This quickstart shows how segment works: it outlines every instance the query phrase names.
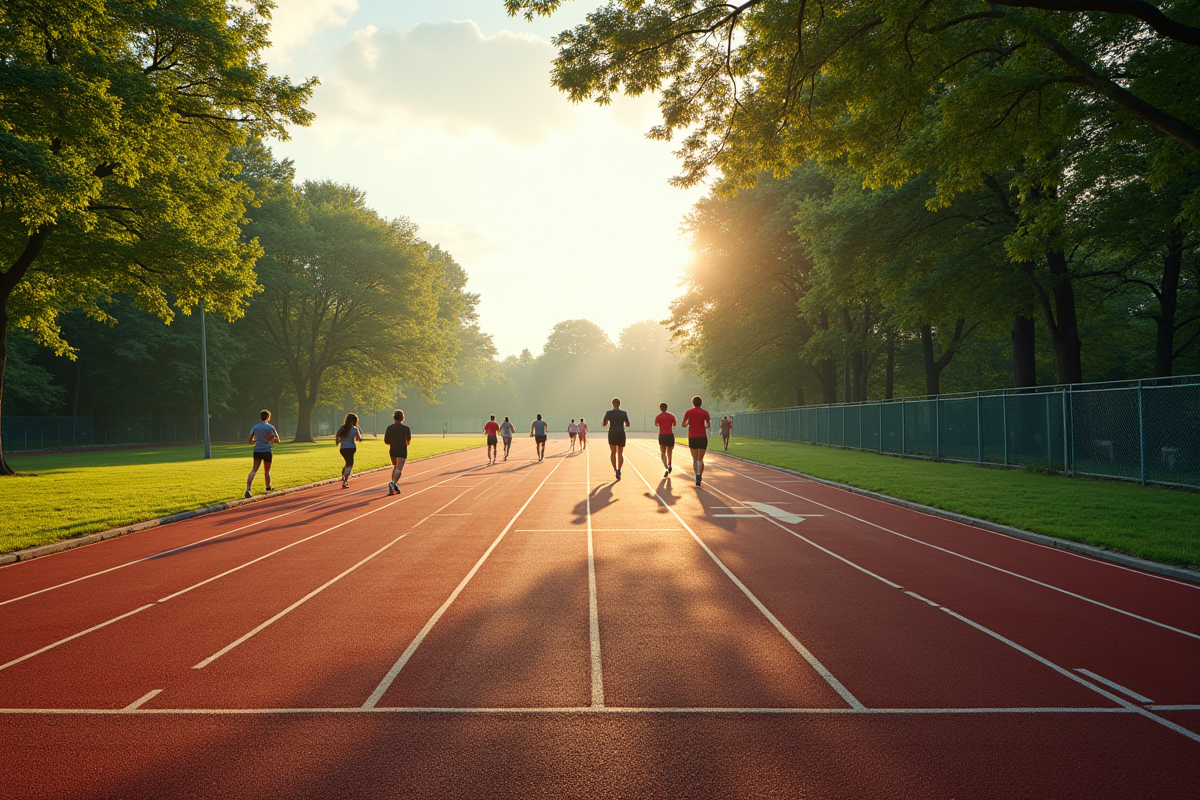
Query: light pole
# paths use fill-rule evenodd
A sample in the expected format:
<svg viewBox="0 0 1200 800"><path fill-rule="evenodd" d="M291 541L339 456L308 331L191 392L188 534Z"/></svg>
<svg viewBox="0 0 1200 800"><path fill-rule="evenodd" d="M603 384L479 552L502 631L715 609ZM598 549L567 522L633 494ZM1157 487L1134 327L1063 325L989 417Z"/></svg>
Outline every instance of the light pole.
<svg viewBox="0 0 1200 800"><path fill-rule="evenodd" d="M208 380L207 359L205 307L201 302L200 307L200 323L202 358L203 419L203 431L204 459L211 459L211 448L209 418Z"/></svg>

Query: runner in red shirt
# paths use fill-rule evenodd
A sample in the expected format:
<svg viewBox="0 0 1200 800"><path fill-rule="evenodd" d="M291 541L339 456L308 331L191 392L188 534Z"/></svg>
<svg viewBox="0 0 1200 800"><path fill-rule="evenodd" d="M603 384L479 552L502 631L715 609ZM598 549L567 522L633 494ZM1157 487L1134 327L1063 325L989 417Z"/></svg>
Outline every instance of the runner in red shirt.
<svg viewBox="0 0 1200 800"><path fill-rule="evenodd" d="M664 477L668 477L673 469L672 463L673 451L675 444L675 438L673 430L677 423L677 418L673 415L667 412L668 406L665 402L660 404L660 414L654 419L659 431L658 440L661 458L665 468Z"/></svg>
<svg viewBox="0 0 1200 800"><path fill-rule="evenodd" d="M489 420L484 427L484 432L486 436L488 459L489 464L495 463L498 453L498 440L497 435L500 429L500 425L495 420L495 415L491 415Z"/></svg>
<svg viewBox="0 0 1200 800"><path fill-rule="evenodd" d="M701 486L704 469L704 460L708 443L708 431L710 427L710 414L702 408L702 398L698 396L692 398L693 407L684 414L683 425L688 427L689 446L693 459L696 485Z"/></svg>

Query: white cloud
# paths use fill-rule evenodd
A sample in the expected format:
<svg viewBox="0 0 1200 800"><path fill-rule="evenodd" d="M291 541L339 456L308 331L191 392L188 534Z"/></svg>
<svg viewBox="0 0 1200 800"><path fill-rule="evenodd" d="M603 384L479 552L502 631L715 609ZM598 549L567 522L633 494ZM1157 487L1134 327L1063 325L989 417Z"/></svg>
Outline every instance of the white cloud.
<svg viewBox="0 0 1200 800"><path fill-rule="evenodd" d="M336 80L340 106L352 116L373 116L382 124L381 112L400 112L418 124L431 124L458 137L483 128L511 143L530 144L543 141L548 133L570 126L574 116L569 101L550 85L549 75L555 48L539 37L504 31L485 37L473 21L423 22L410 30L378 30L371 25L360 30L336 55Z"/></svg>
<svg viewBox="0 0 1200 800"><path fill-rule="evenodd" d="M272 13L271 35L272 47L271 60L286 59L294 51L305 44L317 33L325 28L345 26L351 16L359 7L357 0L276 0L276 7Z"/></svg>

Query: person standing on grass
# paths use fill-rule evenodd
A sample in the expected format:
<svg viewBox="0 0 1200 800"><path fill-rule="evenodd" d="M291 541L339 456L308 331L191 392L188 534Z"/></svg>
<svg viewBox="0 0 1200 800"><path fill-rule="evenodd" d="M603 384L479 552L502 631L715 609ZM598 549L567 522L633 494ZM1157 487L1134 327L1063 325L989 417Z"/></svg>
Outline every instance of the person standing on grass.
<svg viewBox="0 0 1200 800"><path fill-rule="evenodd" d="M510 452L513 436L515 432L515 427L511 422L509 417L505 416L504 421L500 426L500 435L503 442L504 452L504 459L506 462Z"/></svg>
<svg viewBox="0 0 1200 800"><path fill-rule="evenodd" d="M587 449L587 432L588 428L584 419L581 416L577 427L579 440L581 451Z"/></svg>
<svg viewBox="0 0 1200 800"><path fill-rule="evenodd" d="M659 429L658 442L660 446L660 455L665 468L664 477L668 477L673 469L673 451L675 444L675 438L673 430L677 423L676 417L667 411L668 406L665 402L660 404L660 413L654 420Z"/></svg>
<svg viewBox="0 0 1200 800"><path fill-rule="evenodd" d="M385 429L385 443L389 448L389 455L393 466L391 478L388 487L388 496L401 494L398 484L408 453L408 445L410 444L412 435L409 426L403 424L404 414L403 410L396 409L393 415L394 423Z"/></svg>
<svg viewBox="0 0 1200 800"><path fill-rule="evenodd" d="M688 428L689 446L693 459L696 486L701 486L704 469L704 459L708 444L708 433L711 426L710 414L701 407L702 401L701 397L697 396L692 399L693 408L689 409L684 415L682 424Z"/></svg>
<svg viewBox="0 0 1200 800"><path fill-rule="evenodd" d="M567 429L570 440L570 450L573 454L575 447L578 434L578 426L574 419L572 419Z"/></svg>
<svg viewBox="0 0 1200 800"><path fill-rule="evenodd" d="M488 464L494 463L498 455L498 442L497 435L500 429L500 425L495 422L495 415L491 415L489 420L484 427L484 432L486 436Z"/></svg>
<svg viewBox="0 0 1200 800"><path fill-rule="evenodd" d="M345 464L342 471L342 489L349 488L349 480L352 472L357 445L363 438L358 425L358 418L356 414L350 412L345 418L343 425L339 428L335 436L335 441L338 445Z"/></svg>
<svg viewBox="0 0 1200 800"><path fill-rule="evenodd" d="M261 410L260 415L260 422L252 427L247 438L247 443L254 443L253 460L253 466L248 476L246 485L245 498L251 498L252 483L261 464L263 467L267 492L274 491L271 479L271 470L273 454L273 445L280 442L280 438L276 430L269 422L272 414L267 410Z"/></svg>
<svg viewBox="0 0 1200 800"><path fill-rule="evenodd" d="M619 398L612 398L612 409L606 412L602 422L603 426L608 428L608 440L610 447L610 460L615 472L615 480L620 481L624 460L623 451L626 445L626 429L631 424L627 413L620 408L621 402Z"/></svg>
<svg viewBox="0 0 1200 800"><path fill-rule="evenodd" d="M532 423L530 434L535 440L537 455L537 459L540 463L544 457L545 446L548 438L548 427L546 422L542 418L540 413L536 415L536 420Z"/></svg>
<svg viewBox="0 0 1200 800"><path fill-rule="evenodd" d="M726 453L728 451L729 441L733 425L732 417L727 416L722 418L720 425L720 431L723 443L723 448Z"/></svg>

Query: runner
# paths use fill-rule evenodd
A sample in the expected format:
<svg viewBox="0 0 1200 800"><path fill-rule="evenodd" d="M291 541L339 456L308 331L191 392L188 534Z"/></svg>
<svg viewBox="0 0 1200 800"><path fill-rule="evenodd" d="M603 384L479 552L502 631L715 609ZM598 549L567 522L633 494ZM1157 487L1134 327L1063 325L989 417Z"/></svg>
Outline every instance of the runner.
<svg viewBox="0 0 1200 800"><path fill-rule="evenodd" d="M587 450L587 432L588 428L583 417L581 417L578 426L578 436L581 450Z"/></svg>
<svg viewBox="0 0 1200 800"><path fill-rule="evenodd" d="M532 423L530 435L535 438L536 450L539 462L543 461L546 441L548 437L547 433L548 427L546 422L542 420L542 416L540 413L536 415L536 420Z"/></svg>
<svg viewBox="0 0 1200 800"><path fill-rule="evenodd" d="M495 415L491 415L489 421L485 424L484 429L486 437L488 464L494 464L498 454L498 444L497 435L500 429L500 425L495 422Z"/></svg>
<svg viewBox="0 0 1200 800"><path fill-rule="evenodd" d="M722 418L720 425L720 431L723 442L723 447L725 452L728 452L729 441L733 425L733 419L727 416Z"/></svg>
<svg viewBox="0 0 1200 800"><path fill-rule="evenodd" d="M401 476L408 453L408 446L411 441L411 430L408 425L403 424L404 414L402 410L396 409L393 415L394 423L385 429L385 444L389 446L389 453L393 468L391 478L388 487L389 496L402 493L397 483Z"/></svg>
<svg viewBox="0 0 1200 800"><path fill-rule="evenodd" d="M626 445L626 428L630 426L630 421L627 413L620 409L621 400L615 397L612 401L612 409L606 412L602 422L603 426L608 428L608 439L610 447L610 459L615 472L615 477L617 481L621 480L621 472L624 462L623 451Z"/></svg>
<svg viewBox="0 0 1200 800"><path fill-rule="evenodd" d="M708 432L711 425L709 413L701 408L702 402L701 396L692 397L693 408L684 413L682 424L688 427L689 447L692 455L695 472L695 481L697 486L701 486L704 469L704 459L708 443Z"/></svg>
<svg viewBox="0 0 1200 800"><path fill-rule="evenodd" d="M248 476L246 485L245 498L250 498L252 485L260 464L263 466L267 492L274 491L271 480L271 470L273 454L273 444L281 441L276 429L269 422L271 415L268 410L263 410L259 413L261 422L251 427L247 441L255 444L253 455L253 466Z"/></svg>
<svg viewBox="0 0 1200 800"><path fill-rule="evenodd" d="M576 441L578 434L579 427L573 418L567 428L570 440L570 450L573 454L575 450Z"/></svg>
<svg viewBox="0 0 1200 800"><path fill-rule="evenodd" d="M504 449L504 460L506 461L509 455L513 436L515 432L515 426L510 422L509 417L505 416L504 421L500 426L500 433Z"/></svg>
<svg viewBox="0 0 1200 800"><path fill-rule="evenodd" d="M361 433L358 427L358 418L356 414L350 413L345 416L344 424L338 429L335 438L345 463L342 472L342 488L348 488L348 482L352 472L356 450L356 443L363 440Z"/></svg>
<svg viewBox="0 0 1200 800"><path fill-rule="evenodd" d="M656 417L655 422L659 430L658 440L660 447L660 455L665 468L664 477L668 477L673 469L673 451L675 444L675 438L673 430L677 423L676 417L667 412L668 406L665 402L660 404L660 414Z"/></svg>

